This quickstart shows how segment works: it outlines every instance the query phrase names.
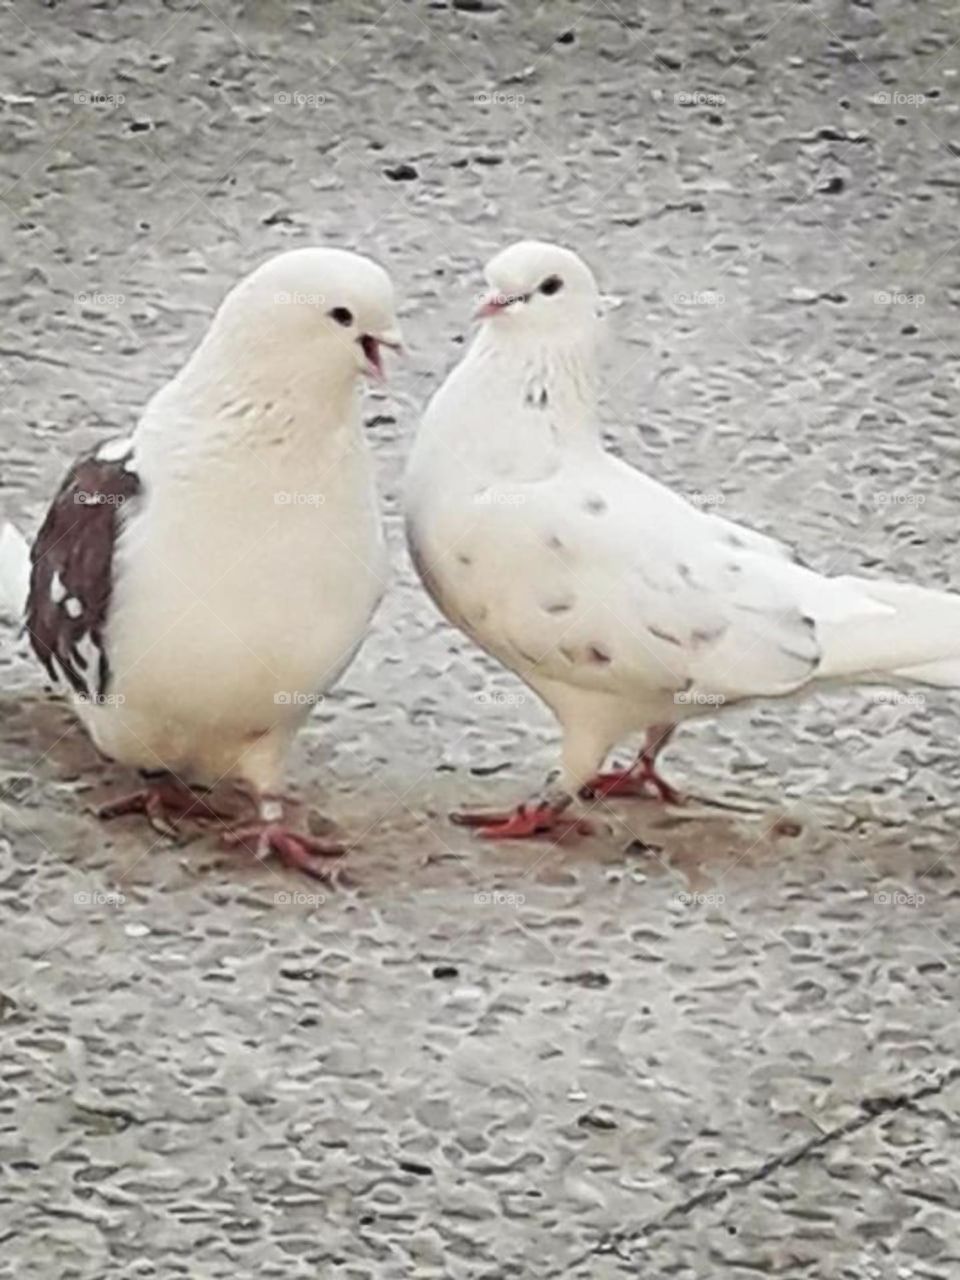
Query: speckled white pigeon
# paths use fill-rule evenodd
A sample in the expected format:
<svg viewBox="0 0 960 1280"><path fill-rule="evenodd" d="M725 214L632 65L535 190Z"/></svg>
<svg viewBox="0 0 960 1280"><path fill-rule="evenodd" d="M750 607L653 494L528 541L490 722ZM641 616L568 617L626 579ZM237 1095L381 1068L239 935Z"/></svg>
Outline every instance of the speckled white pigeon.
<svg viewBox="0 0 960 1280"><path fill-rule="evenodd" d="M564 732L560 779L513 813L453 815L491 837L530 837L570 823L567 807L577 794L675 794L655 770L655 756L677 723L747 699L787 696L825 681L894 681L911 678L960 687L960 597L913 586L848 577L826 578L795 563L785 546L708 513L603 450L595 410L595 354L599 297L592 273L574 253L549 243L521 242L501 252L486 267L491 294L480 308L481 329L469 351L427 407L409 465L406 504L409 547L427 590L447 618L522 678L554 712ZM606 755L621 738L646 730L646 745L631 769L600 774Z"/></svg>
<svg viewBox="0 0 960 1280"><path fill-rule="evenodd" d="M240 282L225 298L207 333L182 370L150 400L132 436L107 442L72 466L28 554L26 543L9 524L0 535L0 583L10 610L24 610L31 644L53 678L67 679L77 712L104 754L148 774L148 787L101 810L105 817L141 810L163 830L184 813L211 821L220 816L196 788L232 778L256 800L257 819L231 829L228 843L247 843L316 874L317 859L341 846L297 832L284 823L280 787L289 747L312 707L352 660L383 591L385 556L371 457L363 437L360 386L364 373L382 374L380 346L399 343L391 282L383 269L364 257L337 249L303 248L275 256Z"/></svg>

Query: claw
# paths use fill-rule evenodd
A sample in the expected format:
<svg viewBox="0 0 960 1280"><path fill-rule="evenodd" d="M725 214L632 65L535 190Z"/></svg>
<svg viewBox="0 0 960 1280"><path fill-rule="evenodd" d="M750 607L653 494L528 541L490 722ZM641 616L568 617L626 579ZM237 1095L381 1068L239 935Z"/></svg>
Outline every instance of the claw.
<svg viewBox="0 0 960 1280"><path fill-rule="evenodd" d="M162 835L177 837L180 833L179 821L189 818L201 823L221 823L231 815L217 810L204 795L173 779L165 779L100 805L96 815L104 821L133 814L143 814L152 828Z"/></svg>
<svg viewBox="0 0 960 1280"><path fill-rule="evenodd" d="M519 805L513 812L487 813L468 812L451 814L450 818L453 823L475 829L481 838L491 840L518 839L529 839L557 832L558 839L571 834L586 835L592 834L592 825L584 819L566 815L567 805L557 806L545 802L529 805Z"/></svg>
<svg viewBox="0 0 960 1280"><path fill-rule="evenodd" d="M284 865L315 879L328 880L331 870L322 860L343 856L347 851L346 846L339 842L321 839L298 832L278 822L257 821L237 828L225 834L223 840L224 846L233 848L241 846L261 859L275 854Z"/></svg>

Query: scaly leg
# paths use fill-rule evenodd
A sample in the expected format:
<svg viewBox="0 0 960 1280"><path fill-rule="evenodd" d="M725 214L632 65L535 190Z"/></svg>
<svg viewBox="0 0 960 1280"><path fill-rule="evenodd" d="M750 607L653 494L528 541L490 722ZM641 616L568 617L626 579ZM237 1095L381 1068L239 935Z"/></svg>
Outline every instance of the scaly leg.
<svg viewBox="0 0 960 1280"><path fill-rule="evenodd" d="M347 848L339 841L318 838L298 831L283 821L284 802L276 797L261 796L257 803L258 818L233 828L223 836L223 843L229 848L243 847L262 860L275 854L284 865L316 879L329 879L329 869L322 860L343 856Z"/></svg>
<svg viewBox="0 0 960 1280"><path fill-rule="evenodd" d="M275 855L284 865L316 879L329 879L329 866L322 860L339 857L346 852L344 845L332 839L317 838L296 829L292 822L285 821L285 812L289 804L280 794L285 761L295 729L281 723L272 729L251 736L233 774L255 804L256 816L237 825L223 836L223 845L232 848L243 848L262 860Z"/></svg>
<svg viewBox="0 0 960 1280"><path fill-rule="evenodd" d="M556 835L558 839L570 835L589 835L593 831L591 826L584 818L564 816L574 798L566 792L549 787L540 796L507 812L456 812L449 814L453 824L475 829L480 837L488 840L525 839Z"/></svg>
<svg viewBox="0 0 960 1280"><path fill-rule="evenodd" d="M683 796L661 777L656 768L656 759L671 737L676 725L654 725L647 730L644 745L633 765L628 768L597 774L584 788L582 794L586 797L602 798L609 797L653 798L669 804L683 804Z"/></svg>

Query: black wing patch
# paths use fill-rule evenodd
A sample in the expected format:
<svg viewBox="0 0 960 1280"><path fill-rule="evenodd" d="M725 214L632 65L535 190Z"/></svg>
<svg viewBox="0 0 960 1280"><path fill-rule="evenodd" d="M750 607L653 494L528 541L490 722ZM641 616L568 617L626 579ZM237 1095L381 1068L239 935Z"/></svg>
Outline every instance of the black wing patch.
<svg viewBox="0 0 960 1280"><path fill-rule="evenodd" d="M129 466L132 449L123 456L102 458L95 452L79 459L72 467L52 503L31 550L32 567L27 608L27 628L32 647L53 680L64 675L77 694L104 696L111 672L103 638L113 584L113 556L125 504L141 492L140 478ZM96 651L96 673L88 672L91 644Z"/></svg>

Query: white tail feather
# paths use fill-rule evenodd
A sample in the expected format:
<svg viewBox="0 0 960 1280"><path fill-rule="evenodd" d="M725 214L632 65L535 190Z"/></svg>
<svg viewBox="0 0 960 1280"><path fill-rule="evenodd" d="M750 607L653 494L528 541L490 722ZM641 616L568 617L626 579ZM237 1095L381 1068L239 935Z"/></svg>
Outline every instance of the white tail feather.
<svg viewBox="0 0 960 1280"><path fill-rule="evenodd" d="M900 669L893 674L897 680L913 681L948 688L960 688L960 658L947 661Z"/></svg>
<svg viewBox="0 0 960 1280"><path fill-rule="evenodd" d="M903 584L848 577L837 580L890 610L874 618L854 617L827 621L818 626L818 635L823 647L823 658L816 677L826 679L843 678L867 681L913 679L933 684L960 685L960 595Z"/></svg>
<svg viewBox="0 0 960 1280"><path fill-rule="evenodd" d="M29 544L13 524L6 522L0 529L0 616L18 622L22 621L25 613L30 579L30 557Z"/></svg>

